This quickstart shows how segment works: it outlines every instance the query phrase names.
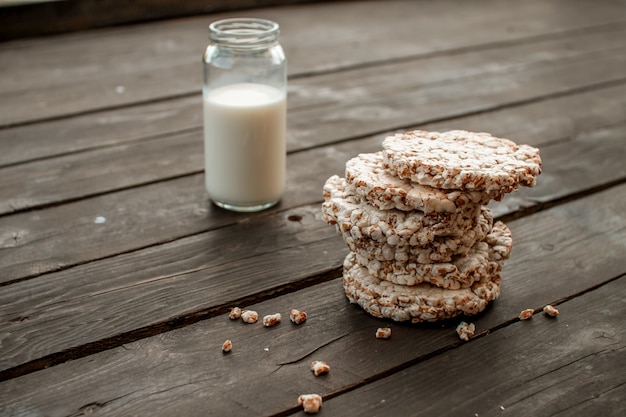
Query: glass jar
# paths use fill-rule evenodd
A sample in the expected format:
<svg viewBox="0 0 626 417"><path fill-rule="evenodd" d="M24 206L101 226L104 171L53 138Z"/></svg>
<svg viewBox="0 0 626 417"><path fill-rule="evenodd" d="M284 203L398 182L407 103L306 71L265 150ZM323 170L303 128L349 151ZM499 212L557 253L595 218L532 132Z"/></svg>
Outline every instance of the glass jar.
<svg viewBox="0 0 626 417"><path fill-rule="evenodd" d="M249 212L263 210L276 204L284 194L286 179L286 109L287 79L286 60L283 50L278 41L280 25L271 21L253 18L234 18L214 22L209 26L210 40L203 57L204 76L203 93L205 170L206 188L211 199L216 205L229 210Z"/></svg>

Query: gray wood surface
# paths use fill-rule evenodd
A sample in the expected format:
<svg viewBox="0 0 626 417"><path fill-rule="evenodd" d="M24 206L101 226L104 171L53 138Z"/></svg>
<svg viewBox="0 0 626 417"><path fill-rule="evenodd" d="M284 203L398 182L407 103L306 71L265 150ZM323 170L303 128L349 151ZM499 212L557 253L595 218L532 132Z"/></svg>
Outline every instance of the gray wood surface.
<svg viewBox="0 0 626 417"><path fill-rule="evenodd" d="M445 414L491 416L501 415L568 416L608 415L615 416L626 414L626 373L615 374L615 366L623 365L626 335L622 314L626 306L626 275L595 290L570 299L557 306L560 313L555 319L538 312L531 320L517 322L458 349L448 355L440 355L432 360L424 361L373 383L332 399L324 404L325 413L344 416L381 415L428 416ZM403 400L407 396L413 397L413 401Z"/></svg>
<svg viewBox="0 0 626 417"><path fill-rule="evenodd" d="M303 414L296 405L298 395L311 391L325 396L321 416L396 415L476 416L526 415L624 415L624 332L626 260L626 1L622 0L481 0L313 2L254 10L255 15L279 21L289 64L287 192L278 206L257 214L230 213L212 206L204 189L199 58L206 42L208 22L226 16L250 15L250 10L206 15L0 43L0 416L141 415L195 415L276 416ZM453 331L460 318L437 324L411 325L375 319L347 301L341 286L341 264L349 249L321 216L322 184L332 174L343 174L345 162L359 153L377 151L387 133L417 128L432 130L462 129L484 131L540 147L544 168L536 187L515 192L489 206L512 229L515 249L505 265L503 295L484 314L467 319L476 323L478 337L464 344ZM271 329L230 321L226 314L232 305L251 307L263 314L281 312L284 322ZM307 367L314 358L328 361L332 373L316 379ZM309 321L297 327L286 318L291 307L309 312ZM548 303L557 304L562 315L549 320L538 311ZM385 324L394 329L391 340L375 340L374 331ZM527 307L539 312L530 322L520 322L516 316ZM219 347L226 338L233 339L233 353L224 356Z"/></svg>
<svg viewBox="0 0 626 417"><path fill-rule="evenodd" d="M5 403L18 414L29 410L20 405L57 408L60 415L71 415L87 404L99 404L102 413L146 413L152 415L168 415L173 411L163 404L170 403L185 415L195 415L205 408L219 415L224 413L269 415L291 407L299 393L314 391L327 396L359 386L462 345L453 330L459 320L453 320L442 325L411 325L391 323L372 318L345 299L338 279L249 306L263 315L279 312L286 316L291 307L306 310L310 317L301 328L287 321L274 328L263 328L260 323L253 325L230 321L225 313L178 330L129 343L122 346L5 382L5 393L0 395L0 403ZM501 343L488 344L504 327L520 333L520 327L513 327L521 310L528 308L539 310L546 304L557 304L618 278L618 289L624 286L623 254L626 249L626 228L615 228L626 201L626 185L563 205L509 223L516 240L513 256L503 271L505 278L502 297L483 315L472 319L480 335L495 334L476 340L482 360L492 357L506 362L507 353ZM580 341L574 334L560 340L557 324L583 322L570 331L581 331L605 328L615 339L613 358L619 358L624 346L624 333L619 319L626 300L623 291L614 291L614 301L601 297L585 309L565 309L553 324L544 326L540 331L565 344L559 351L576 348ZM93 309L99 313L92 321L106 317L120 327L133 318L120 316L119 323L111 318L127 303L117 296L105 306ZM198 288L192 283L201 278L190 276L189 287L179 281L176 288L167 285L167 291L181 291L181 296L168 295L184 306L186 295ZM308 368L311 360L326 360L333 368L328 377L315 378ZM388 341L374 339L376 327L391 324L394 336ZM531 339L538 349L546 349L542 339L529 334L526 326L518 337ZM227 275L219 274L212 280L237 280L246 274L232 269ZM233 355L222 355L221 344L225 339L233 339ZM74 330L81 335L95 325L84 319L84 327ZM585 261L576 259L580 246L588 248ZM528 345L511 341L509 349L517 351ZM237 385L242 381L249 381L251 389L239 390ZM621 374L608 382L616 386L624 382ZM54 340L51 330L49 336L41 335L42 339ZM523 373L525 368L520 365L514 372ZM422 384L407 384L417 390ZM411 407L414 402L406 402L402 407ZM603 319L607 309L614 312ZM598 323L591 329L585 323ZM44 340L31 345L51 343ZM561 268L548 271L555 264ZM276 275L288 272L278 269ZM394 388L381 391L385 395ZM466 378L476 377L473 371ZM538 314L533 323L542 319Z"/></svg>

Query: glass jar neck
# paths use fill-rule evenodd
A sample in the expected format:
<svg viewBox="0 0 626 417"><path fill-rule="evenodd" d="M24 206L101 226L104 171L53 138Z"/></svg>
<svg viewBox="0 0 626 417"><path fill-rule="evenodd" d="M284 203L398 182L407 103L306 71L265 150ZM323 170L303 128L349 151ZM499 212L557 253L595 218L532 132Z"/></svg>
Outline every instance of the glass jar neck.
<svg viewBox="0 0 626 417"><path fill-rule="evenodd" d="M278 43L279 29L279 24L268 20L253 18L233 18L220 20L212 23L209 28L209 38L212 43L219 46L243 50L250 50L267 48Z"/></svg>

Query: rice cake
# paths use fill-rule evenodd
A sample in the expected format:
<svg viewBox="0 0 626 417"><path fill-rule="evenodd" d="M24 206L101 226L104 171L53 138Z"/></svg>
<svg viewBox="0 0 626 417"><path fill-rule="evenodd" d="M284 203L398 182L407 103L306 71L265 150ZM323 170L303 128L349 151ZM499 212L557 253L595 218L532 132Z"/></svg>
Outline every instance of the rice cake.
<svg viewBox="0 0 626 417"><path fill-rule="evenodd" d="M360 265L366 267L370 274L380 279L392 282L396 284L413 286L425 282L442 288L453 289L468 288L483 276L501 272L504 261L509 257L512 246L512 240L510 231L503 222L497 222L485 240L477 242L466 255L455 255L450 262L433 263L403 262L395 260L387 261L372 259L369 253L363 251L355 252L354 257Z"/></svg>
<svg viewBox="0 0 626 417"><path fill-rule="evenodd" d="M363 256L382 261L414 262L423 264L432 263L450 262L456 255L466 255L476 243L485 239L492 227L493 217L489 209L484 206L484 211L480 217L476 227L466 232L461 237L438 237L424 245L409 245L395 246L375 241L366 237L354 238L349 230L337 229L350 249Z"/></svg>
<svg viewBox="0 0 626 417"><path fill-rule="evenodd" d="M323 215L326 221L331 224L336 224L342 230L349 230L353 237L357 239L364 237L381 243L386 243L393 246L425 246L437 237L462 237L475 227L481 212L481 205L467 205L459 211L454 213L447 213L435 216L427 216L422 211L380 210L364 201L351 190L345 180L335 175L327 180L324 186L324 197L325 201L322 206Z"/></svg>
<svg viewBox="0 0 626 417"><path fill-rule="evenodd" d="M356 194L364 198L369 203L380 210L396 209L406 211L419 210L427 214L445 212L454 213L469 205L485 205L492 199L489 194L481 191L443 190L415 183L408 179L400 178L383 166L384 164L383 153L381 151L374 153L362 153L346 162L345 175L346 182L354 189Z"/></svg>
<svg viewBox="0 0 626 417"><path fill-rule="evenodd" d="M442 133L418 130L398 134L385 138L382 145L383 149L384 166L400 178L408 179L419 184L442 189L475 190L486 192L495 200L500 200L504 194L517 190L520 185L530 187L535 185L537 176L541 173L541 160L538 149L527 145L519 145L507 139L495 137L487 133L476 133L459 130L455 130Z"/></svg>
<svg viewBox="0 0 626 417"><path fill-rule="evenodd" d="M489 275L484 275L470 287L461 289L445 289L426 283L422 283L415 286L406 286L379 279L370 274L366 268L355 262L350 253L344 262L343 283L344 291L350 302L357 304L374 317L391 319L395 321L428 322L447 319L461 315L475 315L483 311L489 303L499 297L502 279L499 272Z"/></svg>

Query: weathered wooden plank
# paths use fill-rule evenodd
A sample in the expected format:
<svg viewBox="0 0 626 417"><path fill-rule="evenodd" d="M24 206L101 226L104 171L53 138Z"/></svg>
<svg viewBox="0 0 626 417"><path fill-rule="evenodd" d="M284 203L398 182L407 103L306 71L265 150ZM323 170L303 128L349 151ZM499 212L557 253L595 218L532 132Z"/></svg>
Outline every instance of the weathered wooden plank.
<svg viewBox="0 0 626 417"><path fill-rule="evenodd" d="M38 357L45 345L69 344L68 348L76 347L87 340L96 341L104 335L113 336L136 329L213 308L231 300L242 300L260 293L272 291L336 269L347 253L343 244L339 243L334 228L324 226L319 205L304 207L275 216L260 216L232 227L221 229L149 249L138 256L130 254L72 268L46 280L39 286L27 281L6 287L0 296L2 327L8 331L7 338L1 338L4 353L0 361L0 370L21 364L24 353L32 357ZM50 337L38 332L32 333L26 329L39 328L41 321L47 322L46 327L55 334ZM76 320L85 324L101 336L87 336L82 324L77 327L70 323ZM23 341L34 336L40 338L19 348ZM308 258L306 269L300 262L303 258ZM84 309L86 299L90 300L88 309ZM68 302L74 306L69 308L63 307ZM93 309L99 313L93 316Z"/></svg>
<svg viewBox="0 0 626 417"><path fill-rule="evenodd" d="M51 208L0 218L0 279L5 282L36 275L195 234L232 223L248 217L216 209L206 200L203 175L202 174L170 181ZM511 195L495 207L497 215L535 204L542 195L558 198L587 189L616 181L624 177L624 154L622 130L617 127L607 130L612 134L599 137L600 145L590 134L608 124L618 126L626 114L624 87L557 99L446 122L445 126L441 124L422 126L426 128L467 128L487 131L514 138L519 134L522 141L536 145L557 143L542 150L545 165L558 167L560 163L573 169L562 178L568 184L542 178L554 178L549 171L543 173L536 188ZM330 175L342 173L346 161L360 152L370 152L379 149L381 139L378 135L363 140L291 154L288 159L288 190L279 207L268 213L321 201L321 185ZM562 140L572 137L579 141L590 140L589 152L582 155ZM105 225L94 222L97 216L107 218ZM520 131L520 126L530 126L526 132ZM580 178L579 182L568 181L569 177Z"/></svg>
<svg viewBox="0 0 626 417"><path fill-rule="evenodd" d="M410 59L392 60L347 70L294 79L290 85L290 99L292 108L323 106L352 99L367 100L373 97L429 87L430 84L444 84L486 74L504 75L524 71L529 68L562 61L575 62L585 59L593 59L589 54L612 54L612 50L625 46L626 27L622 25L599 26L583 31L575 31L548 37L531 38L512 44L492 44L449 51L445 53L414 57Z"/></svg>
<svg viewBox="0 0 626 417"><path fill-rule="evenodd" d="M486 0L478 7L450 0L435 2L396 1L381 9L377 2L342 2L255 10L255 15L276 20L281 24L285 49L290 60L291 75L331 70L407 57L492 43L494 39L505 42L624 22L623 13L626 8L623 3L607 1L591 4L582 0L570 1L565 0L514 2ZM204 17L119 28L58 37L54 42L43 40L12 42L0 46L0 56L7 76L0 78L0 125L10 125L185 94L199 92L200 74L199 58L204 48L208 23L225 15Z"/></svg>
<svg viewBox="0 0 626 417"><path fill-rule="evenodd" d="M625 368L626 329L623 324L623 316L626 311L626 276L558 306L561 314L555 319L537 316L526 322L519 322L466 345L324 403L324 412L330 415L352 416L367 415L404 415L419 416L472 415L487 416L504 414L543 416L565 415L570 416L617 416L625 414L626 373L615 370ZM405 401L406 396L413 396L413 401Z"/></svg>
<svg viewBox="0 0 626 417"><path fill-rule="evenodd" d="M179 329L1 383L0 402L11 415L25 415L44 409L51 415L69 415L88 408L103 415L141 412L156 415L168 415L171 406L184 415L199 415L208 411L221 415L265 415L291 408L300 393L315 392L325 395L364 383L372 377L381 377L398 368L425 361L423 366L429 366L428 357L452 348L461 353L471 349L484 357L490 350L498 363L513 359L502 353L501 340L513 337L536 341L533 331L559 341L564 332L570 332L565 345L574 357L612 341L593 338L589 330L623 329L620 318L624 311L623 277L601 292L595 291L560 306L563 315L549 323L539 316L527 323L517 323L462 347L453 330L457 320L440 325L422 326L390 323L370 317L357 307L349 305L342 292L340 279L282 296L251 306L262 315L277 312L285 314L291 308L301 308L309 313L309 320L300 328L286 321L270 329L230 321L223 315ZM613 279L626 271L621 254L625 248L625 185L617 188L510 222L516 241L513 256L505 266L505 285L501 298L481 316L473 319L481 335L514 321L522 308L538 308L581 293ZM333 369L326 378L314 378L307 367L313 359L327 360ZM557 355L564 350L535 344L534 349L557 353L539 375L569 358ZM392 325L394 335L388 342L374 339L374 330L383 323ZM234 353L224 356L219 349L226 337L234 341ZM580 329L588 335L581 351L578 347ZM611 327L600 323L604 314L611 317ZM482 359L471 366L485 367ZM483 389L475 384L470 393ZM610 334L623 339L621 331ZM494 369L509 369L504 364ZM168 299L186 300L169 295ZM506 346L517 351L509 341ZM513 389L509 394L521 393Z"/></svg>
<svg viewBox="0 0 626 417"><path fill-rule="evenodd" d="M622 46L626 43L626 25L588 32L575 32L564 38L560 37L543 40L530 40L526 43L505 46L497 44L493 48L474 50L461 50L445 55L372 66L349 71L292 79L289 86L289 106L290 122L288 148L293 151L299 148L295 126L311 122L310 116L297 116L298 109L346 102L351 103L379 95L389 96L394 93L484 74L505 74L511 71L518 71L520 67L558 61L600 51L610 54L611 49ZM201 129L201 99L199 93L194 96L117 109L0 130L0 141L3 151L0 157L0 165L11 164L122 143L194 129ZM439 117L446 117L444 111Z"/></svg>
<svg viewBox="0 0 626 417"><path fill-rule="evenodd" d="M409 88L402 92L396 92L390 97L381 94L356 100L347 106L343 103L308 109L298 113L298 119L291 118L292 136L302 147L317 146L346 138L352 138L393 129L476 113L489 111L534 100L539 100L601 86L605 83L620 83L624 81L624 67L626 63L626 49L618 49L608 54L604 52L593 53L570 61L566 59L506 72L455 80L441 84ZM315 120L319 126L316 130L304 128L308 120ZM598 67L599 60L606 62Z"/></svg>
<svg viewBox="0 0 626 417"><path fill-rule="evenodd" d="M127 144L152 139L156 137L172 136L181 133L202 130L202 99L200 94L194 96L139 105L56 120L0 129L0 142L3 151L0 155L0 166L17 164L29 161L75 153L122 144Z"/></svg>
<svg viewBox="0 0 626 417"><path fill-rule="evenodd" d="M376 131L382 132L443 118L481 112L530 100L537 100L571 90L616 81L626 82L626 46L609 50L574 56L573 60L563 59L525 66L518 72L512 71L488 73L402 92L391 90L372 98L354 97L332 105L300 110L291 115L288 126L291 142L296 141L298 147L313 147L352 137L360 137ZM201 171L203 167L201 131L102 149L0 169L0 194L9 196L0 202L0 214L29 209L120 189Z"/></svg>
<svg viewBox="0 0 626 417"><path fill-rule="evenodd" d="M0 363L3 370L48 355L166 321L270 291L338 268L347 252L345 245L321 219L318 205L307 208L299 208L275 217L262 217L252 221L151 249L80 266L40 279L29 280L9 286L0 297L0 332L7 335L2 341L4 358ZM582 261L570 262L582 256L603 267L602 280L625 271L620 248L626 249L626 213L623 208L626 186L622 185L595 196L511 223L516 245L507 274L542 279L548 273L568 280L566 285L558 278L539 282L544 295L556 299L584 289L599 277L586 273L588 268ZM527 293L527 280L514 277L506 286L507 291ZM249 236L247 247L231 248L228 243L244 233ZM233 284L224 288L223 279L230 280ZM513 309L521 311L526 306L517 304ZM298 260L304 257L308 259L306 267ZM175 304L165 302L172 299L180 300ZM89 312L84 308L88 297ZM558 272L551 269L560 264ZM99 312L94 316L91 309ZM508 315L517 313L507 310Z"/></svg>
<svg viewBox="0 0 626 417"><path fill-rule="evenodd" d="M36 161L12 167L0 168L0 194L7 197L0 204L0 214L8 213L25 208L35 208L68 200L88 197L122 189L170 179L203 171L204 163L202 133L198 131L191 132L123 145L99 149L87 152L66 155L50 160Z"/></svg>

